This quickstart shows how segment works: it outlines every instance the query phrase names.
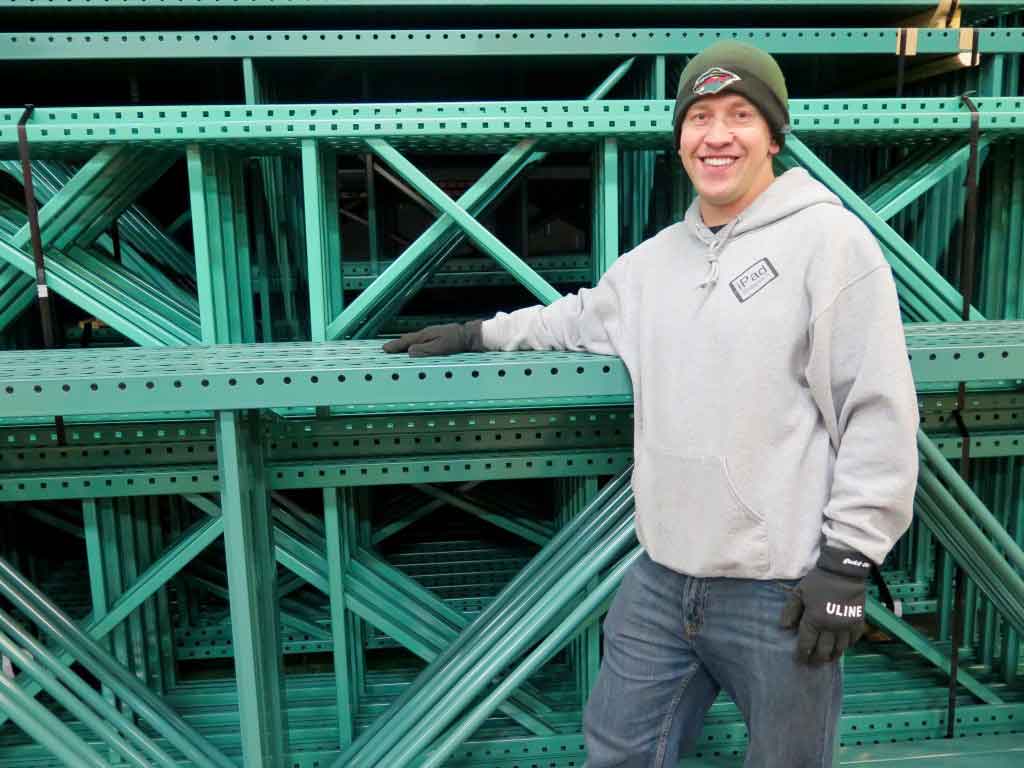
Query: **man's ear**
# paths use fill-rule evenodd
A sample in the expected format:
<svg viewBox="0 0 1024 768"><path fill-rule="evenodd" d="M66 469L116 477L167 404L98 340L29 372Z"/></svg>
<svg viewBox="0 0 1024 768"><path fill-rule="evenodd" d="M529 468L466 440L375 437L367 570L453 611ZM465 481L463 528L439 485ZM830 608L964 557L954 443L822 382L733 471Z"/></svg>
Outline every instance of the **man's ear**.
<svg viewBox="0 0 1024 768"><path fill-rule="evenodd" d="M777 141L773 138L770 142L769 147L769 156L772 157L778 155L781 149Z"/></svg>

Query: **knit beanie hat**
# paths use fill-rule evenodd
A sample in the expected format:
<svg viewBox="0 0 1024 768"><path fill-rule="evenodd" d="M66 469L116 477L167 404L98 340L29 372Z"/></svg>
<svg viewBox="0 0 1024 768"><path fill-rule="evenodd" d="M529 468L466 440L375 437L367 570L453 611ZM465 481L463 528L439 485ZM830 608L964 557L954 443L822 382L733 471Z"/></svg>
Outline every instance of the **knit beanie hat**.
<svg viewBox="0 0 1024 768"><path fill-rule="evenodd" d="M680 77L673 119L675 146L678 147L682 120L691 104L699 98L728 91L741 94L757 107L768 123L774 138L781 147L789 130L788 94L783 73L771 55L751 45L731 40L715 42L689 61Z"/></svg>

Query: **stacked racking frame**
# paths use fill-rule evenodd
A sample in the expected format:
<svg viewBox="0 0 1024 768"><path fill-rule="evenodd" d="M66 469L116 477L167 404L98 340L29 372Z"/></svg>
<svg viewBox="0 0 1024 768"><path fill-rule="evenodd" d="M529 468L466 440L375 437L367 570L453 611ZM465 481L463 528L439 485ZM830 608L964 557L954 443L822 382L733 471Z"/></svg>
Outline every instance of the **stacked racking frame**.
<svg viewBox="0 0 1024 768"><path fill-rule="evenodd" d="M560 767L584 763L579 714L600 661L600 617L636 550L628 486L632 425L630 381L619 359L576 353L499 353L415 360L380 353L380 337L438 320L465 319L553 298L596 281L617 256L681 215L692 195L670 145L673 85L687 58L715 39L744 39L777 55L791 85L793 125L779 168L800 164L835 191L879 238L896 275L922 415L916 521L884 566L901 615L869 598L873 635L847 657L840 761L992 766L1017 764L1024 749L1020 646L1024 625L1024 298L1021 257L1024 234L1024 29L1019 1L554 0L428 3L411 0L6 0L0 10L0 301L0 729L0 767L84 765ZM739 765L747 736L738 710L725 698L713 705L693 765ZM35 303L52 296L57 338L47 350ZM19 150L29 150L39 234L35 235ZM34 239L46 269L37 274Z"/></svg>

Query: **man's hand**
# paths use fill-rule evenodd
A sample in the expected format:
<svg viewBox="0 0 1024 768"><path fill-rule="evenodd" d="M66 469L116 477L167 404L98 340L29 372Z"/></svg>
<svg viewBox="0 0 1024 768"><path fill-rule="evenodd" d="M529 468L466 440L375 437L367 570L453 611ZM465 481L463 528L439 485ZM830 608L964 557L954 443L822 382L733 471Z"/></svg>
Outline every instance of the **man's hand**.
<svg viewBox="0 0 1024 768"><path fill-rule="evenodd" d="M383 351L390 353L406 352L413 357L456 354L466 352L480 352L485 351L482 334L482 320L474 320L463 324L457 323L429 326L418 331L405 334L384 344Z"/></svg>
<svg viewBox="0 0 1024 768"><path fill-rule="evenodd" d="M866 628L864 619L866 580L872 563L858 552L841 550L826 546L822 550L816 567L801 580L781 612L781 627L798 630L798 659L808 663L822 663L835 661L864 634Z"/></svg>

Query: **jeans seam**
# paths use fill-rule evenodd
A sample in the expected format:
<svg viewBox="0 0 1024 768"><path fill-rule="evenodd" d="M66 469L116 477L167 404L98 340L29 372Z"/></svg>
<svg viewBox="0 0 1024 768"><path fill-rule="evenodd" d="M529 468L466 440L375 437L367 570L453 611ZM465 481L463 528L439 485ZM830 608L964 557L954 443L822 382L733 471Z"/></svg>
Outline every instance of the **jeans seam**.
<svg viewBox="0 0 1024 768"><path fill-rule="evenodd" d="M666 713L658 738L657 746L654 763L654 768L662 768L664 765L665 754L667 749L667 741L673 719L687 687L692 679L698 671L696 666L691 673L683 680L676 694L673 698Z"/></svg>
<svg viewBox="0 0 1024 768"><path fill-rule="evenodd" d="M834 697L832 693L832 689L835 685L835 677L837 673L839 661L835 661L832 667L832 679L829 690L828 705L822 708L824 712L824 718L823 727L819 729L820 736L819 753L821 756L821 764L822 768L830 768L833 763L832 747L836 738L838 737L838 722L832 739L827 739L826 736L829 730L829 724L833 721L832 712L834 705Z"/></svg>

